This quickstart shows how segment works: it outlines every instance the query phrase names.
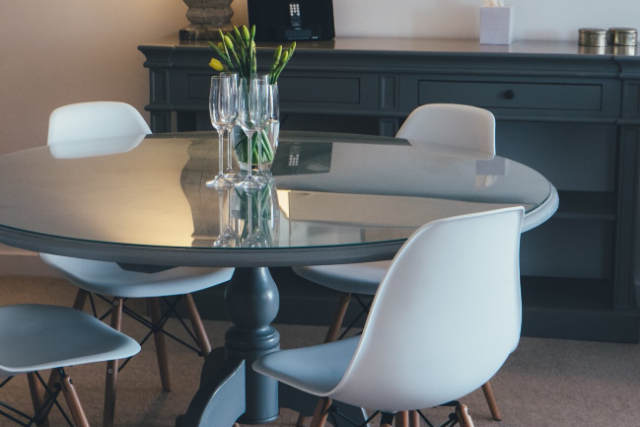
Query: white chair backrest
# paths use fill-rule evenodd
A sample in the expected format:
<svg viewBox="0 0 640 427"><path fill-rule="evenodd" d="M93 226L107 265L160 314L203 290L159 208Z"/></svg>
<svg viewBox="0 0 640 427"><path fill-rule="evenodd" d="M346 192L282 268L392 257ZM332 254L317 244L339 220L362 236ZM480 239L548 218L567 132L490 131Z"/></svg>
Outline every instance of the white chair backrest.
<svg viewBox="0 0 640 427"><path fill-rule="evenodd" d="M458 149L467 155L483 159L489 159L495 157L495 119L492 113L485 109L466 105L452 104L426 104L414 109L397 132L396 136L410 141L414 146L425 149L442 147Z"/></svg>
<svg viewBox="0 0 640 427"><path fill-rule="evenodd" d="M399 251L377 291L357 349L345 374L330 395L338 400L362 402L363 407L394 411L435 406L461 397L478 388L494 375L518 344L521 326L521 300L519 270L519 253L520 231L524 211L522 207L513 207L432 221L418 229Z"/></svg>
<svg viewBox="0 0 640 427"><path fill-rule="evenodd" d="M51 145L95 138L107 138L150 134L151 130L139 112L132 106L122 102L99 101L65 105L54 110L50 116L47 144Z"/></svg>

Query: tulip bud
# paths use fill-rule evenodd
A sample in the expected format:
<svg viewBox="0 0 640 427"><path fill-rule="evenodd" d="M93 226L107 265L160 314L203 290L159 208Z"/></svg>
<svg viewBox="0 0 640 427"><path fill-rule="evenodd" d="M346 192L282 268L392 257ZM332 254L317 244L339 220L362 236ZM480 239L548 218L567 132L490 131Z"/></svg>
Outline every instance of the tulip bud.
<svg viewBox="0 0 640 427"><path fill-rule="evenodd" d="M233 43L231 39L228 35L225 35L224 37L224 41L226 45L229 49L233 49L234 48Z"/></svg>
<svg viewBox="0 0 640 427"><path fill-rule="evenodd" d="M251 40L251 37L248 29L244 24L242 27L242 34L244 38L247 43Z"/></svg>
<svg viewBox="0 0 640 427"><path fill-rule="evenodd" d="M281 45L275 50L273 60L273 67L275 68L278 64L280 60L282 53L282 47Z"/></svg>
<svg viewBox="0 0 640 427"><path fill-rule="evenodd" d="M213 69L216 71L220 71L219 72L224 70L224 68L223 64L219 60L215 58L211 58L211 59L208 65Z"/></svg>

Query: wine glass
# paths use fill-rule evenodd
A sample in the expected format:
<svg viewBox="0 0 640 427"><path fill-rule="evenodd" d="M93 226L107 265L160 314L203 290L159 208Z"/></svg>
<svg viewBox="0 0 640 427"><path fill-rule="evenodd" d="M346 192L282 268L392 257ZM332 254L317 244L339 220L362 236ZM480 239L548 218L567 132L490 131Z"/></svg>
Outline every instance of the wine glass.
<svg viewBox="0 0 640 427"><path fill-rule="evenodd" d="M218 190L218 211L219 233L218 238L213 242L213 247L233 247L237 244L238 236L234 226L234 223L231 211L232 209L232 195L236 190L232 187Z"/></svg>
<svg viewBox="0 0 640 427"><path fill-rule="evenodd" d="M218 173L214 179L206 182L207 186L220 189L228 187L233 184L224 178L224 128L226 124L224 119L226 116L221 110L221 96L223 89L225 78L219 75L215 75L211 77L211 82L209 98L209 109L211 124L216 129L218 136Z"/></svg>
<svg viewBox="0 0 640 427"><path fill-rule="evenodd" d="M268 140L268 147L264 147L270 150L270 153L265 157L269 161L262 161L259 166L262 174L266 176L270 176L270 166L274 159L278 144L279 130L279 95L277 83L270 83L268 87L268 120L266 126L266 136Z"/></svg>
<svg viewBox="0 0 640 427"><path fill-rule="evenodd" d="M237 121L247 137L247 172L245 178L235 185L244 190L256 189L261 187L265 184L261 179L253 174L252 170L254 154L254 145L253 140L256 133L264 129L268 120L268 104L267 100L268 88L268 81L264 78L253 78L249 80L243 79L239 86L238 109ZM261 153L261 145L256 143L256 156L255 160L259 161Z"/></svg>
<svg viewBox="0 0 640 427"><path fill-rule="evenodd" d="M238 108L238 73L225 72L220 74L223 81L220 93L220 105L221 117L224 123L223 127L227 134L226 155L226 160L227 164L223 174L226 181L233 182L237 182L240 176L233 170L233 129L236 123Z"/></svg>

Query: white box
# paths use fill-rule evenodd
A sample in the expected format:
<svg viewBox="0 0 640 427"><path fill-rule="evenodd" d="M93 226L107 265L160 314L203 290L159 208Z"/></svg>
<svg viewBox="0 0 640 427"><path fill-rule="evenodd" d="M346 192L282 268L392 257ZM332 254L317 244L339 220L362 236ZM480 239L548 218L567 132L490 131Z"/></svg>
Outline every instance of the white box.
<svg viewBox="0 0 640 427"><path fill-rule="evenodd" d="M513 7L480 7L480 44L493 44L506 45L511 43L513 35Z"/></svg>

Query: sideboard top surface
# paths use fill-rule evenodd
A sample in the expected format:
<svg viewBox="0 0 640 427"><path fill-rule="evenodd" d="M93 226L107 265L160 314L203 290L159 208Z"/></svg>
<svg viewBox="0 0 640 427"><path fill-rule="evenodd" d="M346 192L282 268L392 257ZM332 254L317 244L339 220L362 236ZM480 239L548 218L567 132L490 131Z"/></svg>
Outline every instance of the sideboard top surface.
<svg viewBox="0 0 640 427"><path fill-rule="evenodd" d="M553 55L609 58L613 56L619 58L640 59L640 49L636 47L619 46L613 47L581 47L575 42L547 41L533 41L529 40L517 41L509 45L484 45L475 40L408 38L337 38L331 41L298 42L298 51L304 51L323 52L337 54L346 54L357 52L412 54L434 54L505 55L544 56ZM192 48L197 49L208 48L207 41L195 42L181 42L174 36L155 43L142 44L140 47L143 51L147 48ZM270 48L278 44L260 43L259 47Z"/></svg>

